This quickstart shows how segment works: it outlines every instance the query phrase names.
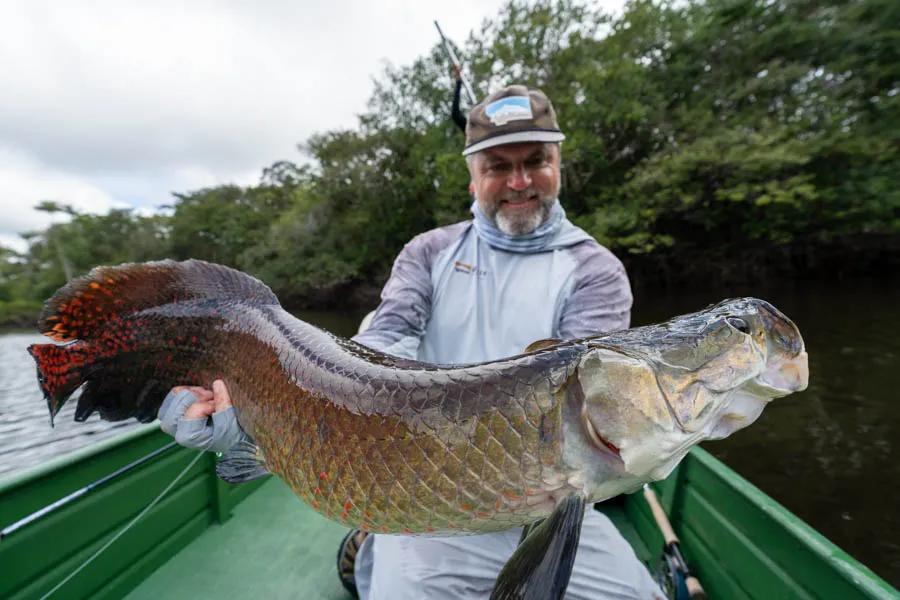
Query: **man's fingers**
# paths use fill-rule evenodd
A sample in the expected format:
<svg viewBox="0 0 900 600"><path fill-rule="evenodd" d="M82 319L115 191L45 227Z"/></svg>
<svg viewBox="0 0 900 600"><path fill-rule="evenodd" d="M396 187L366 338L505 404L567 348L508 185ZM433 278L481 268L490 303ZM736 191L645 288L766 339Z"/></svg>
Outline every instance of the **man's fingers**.
<svg viewBox="0 0 900 600"><path fill-rule="evenodd" d="M208 401L213 399L213 392L210 390L201 386L192 386L180 385L172 388L173 393L177 393L183 391L188 391L195 395L199 400Z"/></svg>
<svg viewBox="0 0 900 600"><path fill-rule="evenodd" d="M220 412L232 406L231 399L225 383L221 380L215 380L213 383L213 391L212 391L214 398L215 412Z"/></svg>
<svg viewBox="0 0 900 600"><path fill-rule="evenodd" d="M208 417L215 412L215 404L211 401L198 400L192 404L185 410L184 419L198 419Z"/></svg>
<svg viewBox="0 0 900 600"><path fill-rule="evenodd" d="M202 401L209 401L213 399L213 393L210 389L204 388L200 386L187 386L187 389L190 391Z"/></svg>

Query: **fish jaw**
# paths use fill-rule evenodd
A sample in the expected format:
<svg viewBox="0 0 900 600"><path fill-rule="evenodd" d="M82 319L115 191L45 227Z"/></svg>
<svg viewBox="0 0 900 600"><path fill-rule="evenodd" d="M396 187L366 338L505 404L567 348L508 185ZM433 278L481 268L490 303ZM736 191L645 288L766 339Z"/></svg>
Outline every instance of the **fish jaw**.
<svg viewBox="0 0 900 600"><path fill-rule="evenodd" d="M765 365L758 374L730 393L717 419L705 425L706 437L713 440L722 439L753 423L772 400L805 390L808 385L809 377L808 356L799 333L795 326L772 307L782 320L774 328L767 331L765 349L766 356ZM780 326L788 323L792 331L787 331Z"/></svg>
<svg viewBox="0 0 900 600"><path fill-rule="evenodd" d="M767 369L760 376L758 382L760 386L765 388L771 399L782 397L797 392L805 390L808 385L809 376L808 355L804 350L792 357L779 354L772 357L767 361Z"/></svg>
<svg viewBox="0 0 900 600"><path fill-rule="evenodd" d="M694 445L708 439L721 439L753 423L771 400L805 389L808 384L808 357L798 330L790 320L765 301L749 298L723 302L705 311L673 320L668 324L620 333L616 340L622 347L596 346L582 357L578 371L583 436L595 452L583 462L593 461L604 466L585 469L592 474L584 478L595 491L590 497L607 497L620 488L631 489L643 482L665 478ZM633 332L637 343L631 344L627 338Z"/></svg>
<svg viewBox="0 0 900 600"><path fill-rule="evenodd" d="M808 357L803 339L797 326L775 307L765 301L758 301L760 318L765 334L765 342L767 354L766 368L759 380L760 384L767 387L774 398L805 390L808 385L809 374Z"/></svg>

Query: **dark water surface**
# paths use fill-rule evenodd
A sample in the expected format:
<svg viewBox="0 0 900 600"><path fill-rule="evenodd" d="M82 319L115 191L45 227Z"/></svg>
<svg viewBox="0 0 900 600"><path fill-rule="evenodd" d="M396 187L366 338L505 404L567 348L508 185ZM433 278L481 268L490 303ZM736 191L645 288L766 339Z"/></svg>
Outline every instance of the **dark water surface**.
<svg viewBox="0 0 900 600"><path fill-rule="evenodd" d="M633 323L638 326L696 310L726 297L753 295L771 301L798 324L810 355L810 386L805 392L774 401L754 425L723 441L707 443L704 447L890 582L900 587L900 468L898 452L900 434L900 282L853 281L781 284L776 287L726 287L705 284L691 289L661 293L637 289ZM135 425L102 423L94 416L85 424L72 423L72 405L58 416L56 429L50 429L45 406L36 385L33 364L24 347L42 339L34 334L8 334L0 336L0 479L75 449L121 433ZM353 334L364 312L306 312L300 317L342 335Z"/></svg>
<svg viewBox="0 0 900 600"><path fill-rule="evenodd" d="M636 291L633 325L647 324L692 311L723 298L750 295L769 300L799 326L809 354L810 384L806 391L773 401L756 423L724 440L706 443L702 446L895 586L900 584L900 396L900 281L851 280L847 281L783 284L776 287L718 287L712 285L662 294Z"/></svg>

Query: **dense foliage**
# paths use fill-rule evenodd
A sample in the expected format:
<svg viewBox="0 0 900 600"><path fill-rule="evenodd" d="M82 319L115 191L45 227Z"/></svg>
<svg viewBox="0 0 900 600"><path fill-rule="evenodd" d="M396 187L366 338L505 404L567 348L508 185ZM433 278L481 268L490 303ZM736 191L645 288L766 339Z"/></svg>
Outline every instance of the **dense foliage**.
<svg viewBox="0 0 900 600"><path fill-rule="evenodd" d="M900 232L900 4L892 0L713 0L703 3L633 1L615 18L574 0L530 3L513 0L458 49L480 96L513 81L542 87L554 101L565 133L563 203L572 219L621 256L631 268L671 280L697 273L747 272L768 261L780 268L807 269L816 256L896 247ZM354 300L354 292L378 289L397 251L417 232L468 217L467 172L461 156L462 137L450 120L450 68L438 44L408 67L388 68L378 81L357 129L317 134L303 146L310 160L304 167L282 161L265 170L257 187L223 186L176 195L172 212L149 217L118 209L104 216L77 214L63 204L43 203L42 210L70 212L72 219L29 236L29 251L21 256L5 250L0 263L0 310L27 310L67 279L97 264L162 258L202 258L233 265L262 277L290 305Z"/></svg>

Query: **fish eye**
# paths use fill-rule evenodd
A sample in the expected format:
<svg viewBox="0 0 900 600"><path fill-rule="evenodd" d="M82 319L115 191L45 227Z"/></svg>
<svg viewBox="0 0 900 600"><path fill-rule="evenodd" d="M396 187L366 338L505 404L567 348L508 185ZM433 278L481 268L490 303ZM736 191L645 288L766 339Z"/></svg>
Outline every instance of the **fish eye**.
<svg viewBox="0 0 900 600"><path fill-rule="evenodd" d="M737 317L728 317L725 321L735 329L745 334L750 334L750 327L744 319Z"/></svg>

